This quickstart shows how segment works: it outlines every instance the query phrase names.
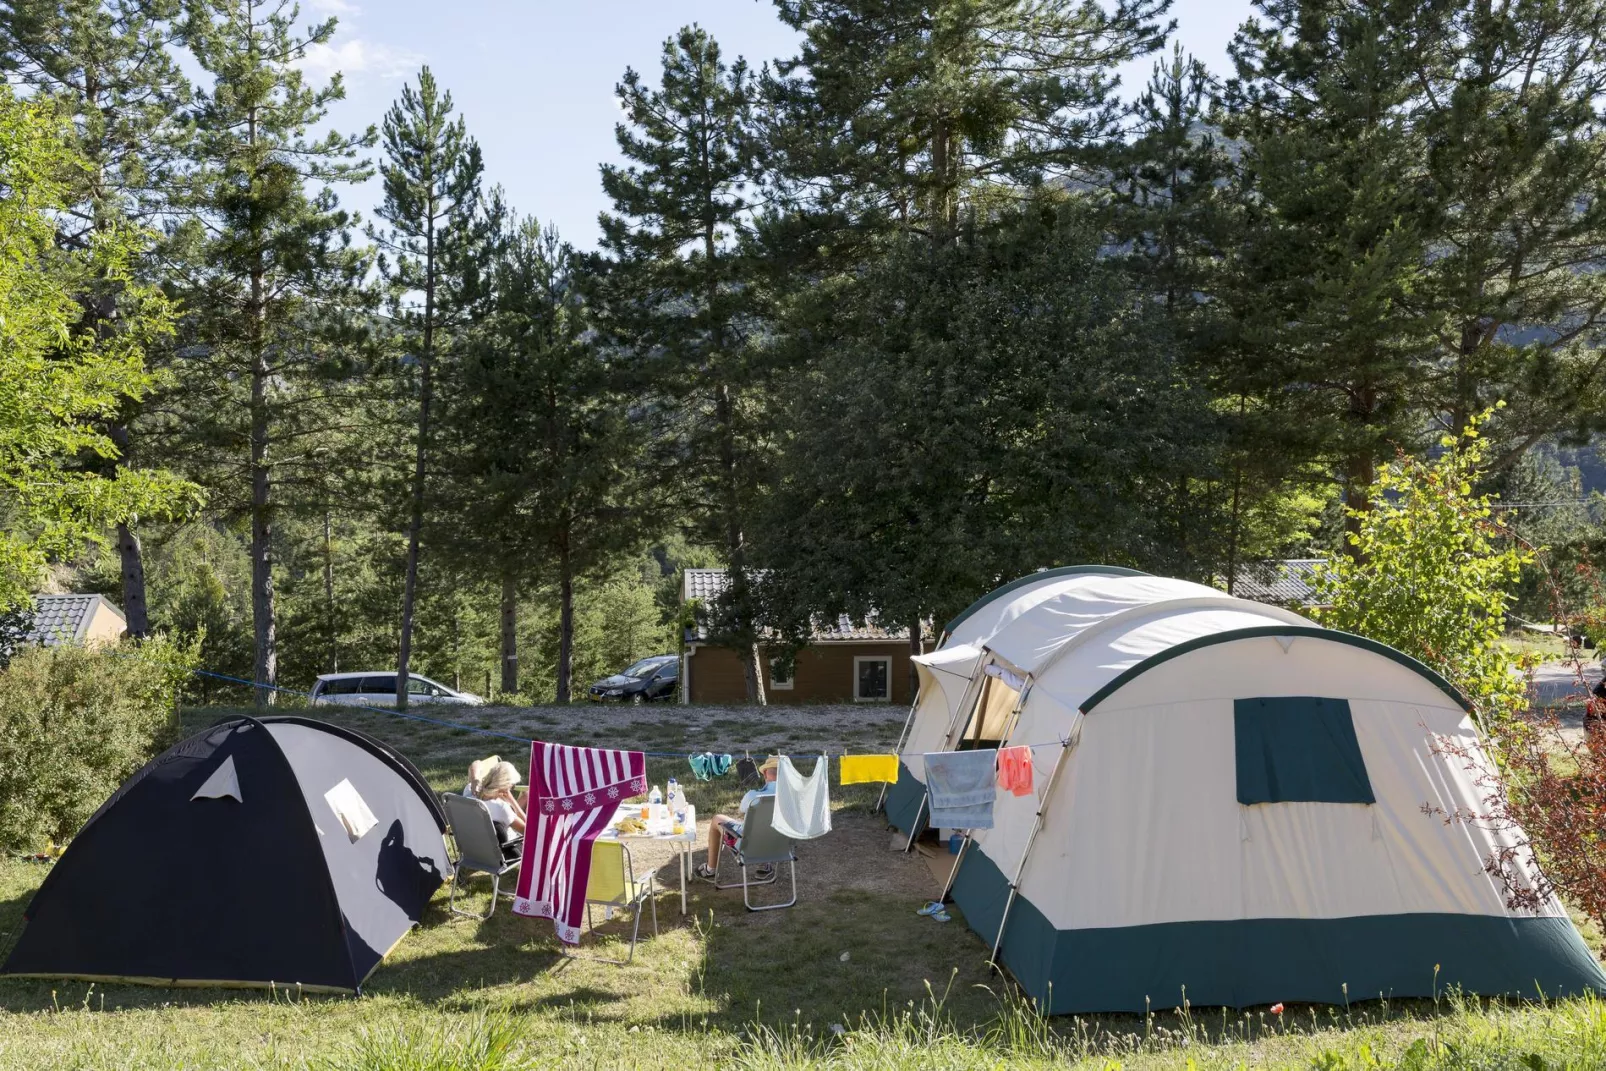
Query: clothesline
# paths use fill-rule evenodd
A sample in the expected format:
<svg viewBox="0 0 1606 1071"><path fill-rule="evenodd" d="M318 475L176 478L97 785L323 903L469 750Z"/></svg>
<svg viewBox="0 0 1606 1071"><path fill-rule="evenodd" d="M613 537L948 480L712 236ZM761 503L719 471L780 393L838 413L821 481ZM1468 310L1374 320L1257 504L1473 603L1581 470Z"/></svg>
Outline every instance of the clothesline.
<svg viewBox="0 0 1606 1071"><path fill-rule="evenodd" d="M534 739L458 722L435 718L387 707L356 703L340 703L339 707L366 711L425 723L469 733L493 737L523 744L533 744ZM238 677L201 669L188 669L189 673L195 676L238 684L255 689L261 688L277 693L312 699L310 692L283 686L260 684ZM694 751L641 751L647 758L686 759L715 750L709 747ZM1034 749L1068 746L1068 738L1061 737L1039 743L1009 745ZM797 755L800 759L843 757L867 752L827 751ZM152 662L137 655L112 651L115 656L137 661ZM750 753L754 748L728 748L723 750L733 754L737 752ZM757 748L764 753L768 748Z"/></svg>

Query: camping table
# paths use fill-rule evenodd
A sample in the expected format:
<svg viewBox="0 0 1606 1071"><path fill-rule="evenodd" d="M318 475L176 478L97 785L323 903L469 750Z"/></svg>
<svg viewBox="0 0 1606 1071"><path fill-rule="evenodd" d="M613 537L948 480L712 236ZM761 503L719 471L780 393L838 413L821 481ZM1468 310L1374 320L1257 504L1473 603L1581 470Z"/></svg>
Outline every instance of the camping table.
<svg viewBox="0 0 1606 1071"><path fill-rule="evenodd" d="M673 846L677 854L679 869L681 913L686 914L688 909L687 884L697 839L697 832L695 807L688 805L684 832L680 834L647 832L643 833L621 833L616 826L621 819L634 816L640 818L641 803L621 805L610 820L607 828L599 835L599 839L616 839L622 841L649 841L667 843Z"/></svg>

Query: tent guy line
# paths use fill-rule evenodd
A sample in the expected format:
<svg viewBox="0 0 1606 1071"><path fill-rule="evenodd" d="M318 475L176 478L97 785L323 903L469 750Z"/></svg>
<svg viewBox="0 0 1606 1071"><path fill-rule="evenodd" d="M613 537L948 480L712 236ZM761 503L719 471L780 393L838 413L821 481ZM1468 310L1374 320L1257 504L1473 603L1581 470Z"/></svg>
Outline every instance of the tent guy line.
<svg viewBox="0 0 1606 1071"><path fill-rule="evenodd" d="M465 732L495 737L524 744L536 743L535 738L527 738L457 722L431 718L394 709L362 704L341 704L343 708L359 710L407 719ZM276 692L311 699L311 693L296 689L274 685L260 685L245 679L202 669L188 669L189 674L255 688L261 687ZM702 754L712 749L704 748L697 751L683 752L641 751L648 758L680 759ZM1028 748L1063 747L1069 742L1062 738L1041 743L1015 745ZM843 750L796 756L800 758L819 758L840 757L856 753ZM138 661L151 662L136 655L118 652L115 656ZM750 748L729 748L730 752L755 750Z"/></svg>

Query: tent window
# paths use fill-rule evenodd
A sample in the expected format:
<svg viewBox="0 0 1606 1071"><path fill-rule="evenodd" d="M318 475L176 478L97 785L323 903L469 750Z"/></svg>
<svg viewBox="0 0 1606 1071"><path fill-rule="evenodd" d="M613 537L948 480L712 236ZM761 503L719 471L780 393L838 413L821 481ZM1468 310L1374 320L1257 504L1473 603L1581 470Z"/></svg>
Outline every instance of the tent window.
<svg viewBox="0 0 1606 1071"><path fill-rule="evenodd" d="M1235 735L1237 798L1241 804L1288 802L1375 803L1374 796L1357 739L1348 700L1316 697L1267 697L1235 700Z"/></svg>
<svg viewBox="0 0 1606 1071"><path fill-rule="evenodd" d="M989 675L984 683L982 693L965 731L958 742L958 750L966 750L995 746L1002 742L1020 693L1001 677Z"/></svg>
<svg viewBox="0 0 1606 1071"><path fill-rule="evenodd" d="M378 820L349 779L344 779L325 794L325 799L353 843L360 839L377 824Z"/></svg>

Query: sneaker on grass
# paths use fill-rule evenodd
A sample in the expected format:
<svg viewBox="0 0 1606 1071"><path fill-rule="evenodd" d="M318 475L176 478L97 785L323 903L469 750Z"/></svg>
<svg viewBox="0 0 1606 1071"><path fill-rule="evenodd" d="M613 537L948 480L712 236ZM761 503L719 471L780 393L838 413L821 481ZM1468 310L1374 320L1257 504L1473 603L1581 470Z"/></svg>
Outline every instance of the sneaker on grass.
<svg viewBox="0 0 1606 1071"><path fill-rule="evenodd" d="M716 877L715 869L705 863L699 863L695 868L694 873L697 878L708 881L714 881Z"/></svg>

